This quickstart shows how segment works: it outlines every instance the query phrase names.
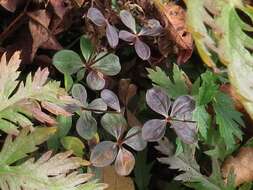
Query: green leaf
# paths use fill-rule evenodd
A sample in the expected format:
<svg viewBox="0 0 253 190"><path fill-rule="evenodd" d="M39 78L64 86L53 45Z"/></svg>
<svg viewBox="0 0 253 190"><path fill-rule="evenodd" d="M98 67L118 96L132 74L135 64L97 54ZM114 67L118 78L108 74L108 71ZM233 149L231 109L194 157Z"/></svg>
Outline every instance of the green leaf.
<svg viewBox="0 0 253 190"><path fill-rule="evenodd" d="M212 101L213 98L218 91L218 87L220 87L216 84L217 78L212 72L208 71L201 75L202 83L200 89L199 87L199 91L197 99L197 104L200 105L205 105Z"/></svg>
<svg viewBox="0 0 253 190"><path fill-rule="evenodd" d="M140 152L138 152L135 158L136 162L135 161L134 175L134 179L136 184L138 188L138 189L142 190L146 190L150 189L148 188L152 174L151 176L151 170L153 166L153 163L147 163L147 149L144 150Z"/></svg>
<svg viewBox="0 0 253 190"><path fill-rule="evenodd" d="M105 55L108 53L104 52L99 54L98 54L96 58L96 63L91 66L94 69L108 76L112 76L116 75L120 72L121 68L120 62L118 56L117 56L114 54L109 53L111 54Z"/></svg>
<svg viewBox="0 0 253 190"><path fill-rule="evenodd" d="M173 81L167 76L165 72L161 70L162 69L158 67L157 66L155 70L149 69L147 69L148 73L149 73L148 77L151 79L154 84L166 90L167 94L174 99L182 95L184 95L188 94L188 89L186 84L185 77L186 76L184 72L180 70L178 66L176 65L174 65L173 70Z"/></svg>
<svg viewBox="0 0 253 190"><path fill-rule="evenodd" d="M17 52L12 55L8 63L5 54L2 56L0 64L0 77L1 81L0 88L0 129L7 133L17 135L19 131L17 129L18 126L26 127L29 126L33 126L32 121L31 123L30 118L35 118L44 123L55 124L55 120L52 118L38 107L37 104L41 104L41 106L50 112L56 115L62 114L63 115L70 115L61 107L74 101L67 95L65 90L60 87L60 83L53 81L48 81L49 70L46 68L42 70L38 69L33 76L29 74L24 82L22 82L18 85L17 79L20 73L18 69L20 61L19 55L20 56L19 52Z"/></svg>
<svg viewBox="0 0 253 190"><path fill-rule="evenodd" d="M193 113L193 120L197 122L197 124L198 130L202 137L206 140L207 138L207 131L211 124L211 117L207 111L206 110L205 106L196 106L196 107Z"/></svg>
<svg viewBox="0 0 253 190"><path fill-rule="evenodd" d="M87 140L91 140L95 135L97 132L97 123L95 119L91 114L91 112L86 111L82 111L78 120L76 124L76 129L78 134L83 138Z"/></svg>
<svg viewBox="0 0 253 190"><path fill-rule="evenodd" d="M72 150L75 155L79 157L82 157L84 153L83 150L85 147L83 143L79 138L70 136L66 136L61 139L61 143L66 150Z"/></svg>
<svg viewBox="0 0 253 190"><path fill-rule="evenodd" d="M83 67L84 67L83 63L79 55L73 51L71 50L61 50L56 53L53 58L53 64L61 73L71 75L77 72Z"/></svg>
<svg viewBox="0 0 253 190"><path fill-rule="evenodd" d="M218 93L217 93L213 101L213 105L216 116L216 118L215 116L216 122L219 127L219 131L222 138L223 138L228 149L232 149L234 146L236 142L235 141L234 136L240 139L241 141L242 137L242 131L240 130L240 126L245 126L241 117L242 115L240 112L236 111L233 105L233 102L229 96L221 92Z"/></svg>
<svg viewBox="0 0 253 190"><path fill-rule="evenodd" d="M187 0L187 21L188 27L193 36L198 51L201 57L207 65L211 67L216 71L217 69L212 57L212 53L216 53L223 64L227 66L229 78L232 85L238 95L240 101L243 105L248 113L253 119L253 90L252 86L253 80L253 65L251 64L253 61L253 56L251 50L253 47L253 38L246 32L253 32L253 27L247 23L253 22L253 14L252 7L248 6L241 0L225 1L227 0L213 0L211 4L209 0ZM243 15L247 15L248 19L245 20Z"/></svg>
<svg viewBox="0 0 253 190"><path fill-rule="evenodd" d="M83 57L85 58L86 62L90 59L91 56L94 51L94 48L92 42L91 44L91 40L84 35L80 38L80 46L82 53Z"/></svg>
<svg viewBox="0 0 253 190"><path fill-rule="evenodd" d="M71 76L72 75L64 74L64 84L66 91L69 91L71 88L73 84L73 80Z"/></svg>
<svg viewBox="0 0 253 190"><path fill-rule="evenodd" d="M71 157L72 152L70 151L63 153L59 153L53 156L51 151L48 152L42 155L36 162L34 158L28 159L20 164L13 167L13 163L28 156L27 154L35 151L38 145L46 141L51 134L55 132L55 128L37 128L32 132L28 134L28 128L22 130L16 138L10 135L7 137L0 153L0 189L5 190L15 190L19 189L34 190L39 190L43 189L52 190L91 190L95 189L100 190L105 189L108 185L94 181L86 182L92 178L92 174L80 174L77 172L72 172L83 166L89 164L88 162L77 157Z"/></svg>
<svg viewBox="0 0 253 190"><path fill-rule="evenodd" d="M118 140L125 131L127 126L127 123L123 115L119 114L115 114L107 113L102 117L101 122L101 124L106 131L112 135Z"/></svg>
<svg viewBox="0 0 253 190"><path fill-rule="evenodd" d="M195 147L183 144L183 150L180 154L176 155L172 155L170 154L171 152L170 147L167 147L168 150L163 152L166 156L167 157L158 158L158 159L161 163L170 165L169 169L176 169L182 172L174 178L176 179L174 180L182 181L188 184L187 185L187 186L192 187L197 190L236 190L233 188L227 188L223 181L223 179L220 172L220 167L218 164L217 160L213 160L212 165L212 175L209 177L205 176L200 172L200 168L198 164L195 159L194 152L195 154Z"/></svg>
<svg viewBox="0 0 253 190"><path fill-rule="evenodd" d="M56 129L56 128L52 127L50 128L36 128L35 131L29 134L27 133L29 132L28 128L23 129L17 138L13 139L13 137L9 135L6 139L4 144L0 153L0 166L5 164L8 165L12 164L18 160L19 160L27 156L27 154L33 152L39 148L36 146L46 141L51 135L55 133Z"/></svg>
<svg viewBox="0 0 253 190"><path fill-rule="evenodd" d="M62 138L66 136L71 128L72 124L72 117L61 116L57 116L57 129L56 133L49 138L47 142L49 150L50 149L58 150L57 149L59 148L60 144L60 138Z"/></svg>

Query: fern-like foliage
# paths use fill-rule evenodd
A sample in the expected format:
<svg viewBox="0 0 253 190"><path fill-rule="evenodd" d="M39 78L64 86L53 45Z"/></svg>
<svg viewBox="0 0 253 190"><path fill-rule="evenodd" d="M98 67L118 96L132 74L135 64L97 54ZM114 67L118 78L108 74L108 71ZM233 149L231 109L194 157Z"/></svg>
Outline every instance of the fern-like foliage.
<svg viewBox="0 0 253 190"><path fill-rule="evenodd" d="M253 21L253 8L248 5L245 5L242 0L186 0L187 8L188 26L194 38L196 46L200 55L206 64L216 70L217 70L215 63L212 58L212 54L215 54L219 56L221 62L227 66L230 79L232 84L236 91L240 96L242 103L252 118L253 118L253 90L252 86L253 82L253 56L249 49L253 49L253 38L246 34L247 31L251 32L253 31L253 27L240 18L237 10L239 10L243 13L248 16L249 23Z"/></svg>
<svg viewBox="0 0 253 190"><path fill-rule="evenodd" d="M93 176L90 174L81 174L72 171L80 167L88 164L88 162L79 157L71 157L72 152L59 153L53 156L51 151L44 154L36 161L33 157L20 164L13 166L13 164L20 160L25 158L27 154L33 152L38 148L35 146L40 144L47 140L51 134L55 132L56 128L39 128L37 127L31 134L27 128L23 129L15 139L10 135L8 136L0 153L0 186L1 190L72 190L101 190L107 187L107 185L93 181L87 182Z"/></svg>
<svg viewBox="0 0 253 190"><path fill-rule="evenodd" d="M18 78L20 73L18 70L20 62L20 52L13 53L13 55L7 63L6 57L6 53L2 56L0 64L0 103L0 129L5 132L11 134L17 135L19 131L18 131L17 127L20 126L25 127L33 125L29 118L30 117L34 117L38 120L43 123L55 124L55 120L41 110L41 106L45 109L54 114L71 115L61 107L68 103L72 101L70 97L66 95L66 92L60 87L60 83L55 81L47 81L49 73L48 69L38 69L34 76L30 74L27 77L25 82L18 82Z"/></svg>
<svg viewBox="0 0 253 190"><path fill-rule="evenodd" d="M163 153L167 157L158 158L159 162L170 165L169 169L176 169L182 172L182 173L175 177L175 179L183 182L197 190L236 190L232 181L227 184L224 183L220 170L220 167L217 160L213 159L212 166L212 173L209 177L204 175L200 172L200 168L196 160L194 155L195 151L195 147L192 147L188 145L183 145L183 150L178 153L173 154L173 145L166 139L159 142L159 144L156 148Z"/></svg>

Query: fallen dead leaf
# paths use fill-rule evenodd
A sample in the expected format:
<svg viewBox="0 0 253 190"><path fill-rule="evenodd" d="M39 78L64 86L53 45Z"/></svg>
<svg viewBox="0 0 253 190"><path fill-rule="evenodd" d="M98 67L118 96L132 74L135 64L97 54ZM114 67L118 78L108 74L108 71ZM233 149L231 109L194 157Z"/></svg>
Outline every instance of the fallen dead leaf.
<svg viewBox="0 0 253 190"><path fill-rule="evenodd" d="M0 3L0 5L4 7L6 9L11 12L14 12L16 9L17 5L19 1L20 0L1 0Z"/></svg>
<svg viewBox="0 0 253 190"><path fill-rule="evenodd" d="M133 180L129 177L125 177L117 175L114 168L112 166L108 166L104 168L103 169L102 174L103 178L103 182L109 185L109 188L106 190L135 190Z"/></svg>
<svg viewBox="0 0 253 190"><path fill-rule="evenodd" d="M55 11L55 13L59 18L63 19L63 18L67 12L73 8L72 3L70 0L50 0L50 2L52 6Z"/></svg>
<svg viewBox="0 0 253 190"><path fill-rule="evenodd" d="M242 147L239 152L235 157L232 156L225 160L225 161L222 167L222 173L225 180L226 181L227 181L227 177L232 169L235 175L235 182L236 186L238 186L243 183L253 181L253 164L252 166L253 158L253 148L251 147Z"/></svg>
<svg viewBox="0 0 253 190"><path fill-rule="evenodd" d="M173 3L163 4L158 0L154 0L154 4L157 9L161 15L161 17L164 21L166 30L168 33L172 41L174 41L178 48L179 49L177 54L178 56L177 62L180 64L184 63L191 57L193 49L193 40L192 35L188 32L186 22L186 13L184 9L180 6L177 5Z"/></svg>

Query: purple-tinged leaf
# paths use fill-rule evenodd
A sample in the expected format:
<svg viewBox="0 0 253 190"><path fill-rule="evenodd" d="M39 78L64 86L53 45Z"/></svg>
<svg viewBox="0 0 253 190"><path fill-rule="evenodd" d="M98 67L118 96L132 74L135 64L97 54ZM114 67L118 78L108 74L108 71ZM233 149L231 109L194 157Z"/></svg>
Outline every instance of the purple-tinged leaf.
<svg viewBox="0 0 253 190"><path fill-rule="evenodd" d="M136 35L133 34L125 30L121 30L119 33L119 38L127 42L131 42L134 43L136 39Z"/></svg>
<svg viewBox="0 0 253 190"><path fill-rule="evenodd" d="M127 126L127 123L124 117L120 114L115 114L107 113L102 117L101 122L101 124L106 131L112 135L118 140L119 140L122 135L125 131Z"/></svg>
<svg viewBox="0 0 253 190"><path fill-rule="evenodd" d="M132 32L136 34L136 24L135 19L129 11L123 10L121 11L120 12L120 16L121 20L124 24L126 26L130 29L132 30Z"/></svg>
<svg viewBox="0 0 253 190"><path fill-rule="evenodd" d="M116 158L115 165L115 169L116 171L119 175L124 176L129 175L133 169L135 164L135 159L132 153L127 150L124 148L120 148L120 149Z"/></svg>
<svg viewBox="0 0 253 190"><path fill-rule="evenodd" d="M118 45L119 39L118 33L116 28L108 23L107 24L106 31L106 35L109 45L113 48L114 48Z"/></svg>
<svg viewBox="0 0 253 190"><path fill-rule="evenodd" d="M164 136L166 129L166 124L167 124L166 120L154 119L147 121L144 125L142 129L142 137L143 139L151 142L158 141Z"/></svg>
<svg viewBox="0 0 253 190"><path fill-rule="evenodd" d="M150 47L145 43L138 38L136 38L135 45L135 50L137 54L140 58L144 60L148 60L149 59L151 54Z"/></svg>
<svg viewBox="0 0 253 190"><path fill-rule="evenodd" d="M92 22L98 26L105 26L106 24L106 19L101 12L101 11L96 8L90 7L92 8L89 8L87 15L87 16Z"/></svg>
<svg viewBox="0 0 253 190"><path fill-rule="evenodd" d="M101 99L103 98L98 98L94 100L88 105L89 110L90 109L105 111L107 110L107 106L106 103ZM104 113L102 112L94 112L97 113Z"/></svg>
<svg viewBox="0 0 253 190"><path fill-rule="evenodd" d="M91 71L87 76L86 81L89 87L93 90L99 90L103 89L105 85L105 81L103 77L103 74L99 72L97 72Z"/></svg>
<svg viewBox="0 0 253 190"><path fill-rule="evenodd" d="M104 89L101 93L101 97L103 100L107 105L109 107L119 112L120 112L120 105L119 100L117 96L113 91L106 89Z"/></svg>
<svg viewBox="0 0 253 190"><path fill-rule="evenodd" d="M73 97L78 100L85 106L87 106L87 92L84 86L80 84L74 84L71 91Z"/></svg>
<svg viewBox="0 0 253 190"><path fill-rule="evenodd" d="M170 115L171 117L175 117L180 119L184 119L185 115L190 113L191 115L195 108L195 103L194 99L190 96L181 96L177 98L173 104L171 113ZM187 118L190 119L192 118Z"/></svg>
<svg viewBox="0 0 253 190"><path fill-rule="evenodd" d="M172 107L172 110L170 115L174 118L183 121L178 121L172 120L172 124L171 126L175 131L178 136L184 143L191 144L195 142L196 142L197 138L196 139L197 133L197 124L194 122L192 122L192 115L195 108L195 103L194 99L190 96L179 96L175 101Z"/></svg>
<svg viewBox="0 0 253 190"><path fill-rule="evenodd" d="M114 161L116 157L118 152L118 148L116 144L110 141L103 141L94 147L94 148L91 152L90 160L92 164L96 167L104 167L109 165Z"/></svg>
<svg viewBox="0 0 253 190"><path fill-rule="evenodd" d="M121 68L119 57L114 54L110 53L111 54L107 54L107 52L102 52L97 55L96 60L98 60L97 62L91 66L91 68L104 74L104 75L111 76L117 75L120 72ZM99 60L97 59L101 59Z"/></svg>
<svg viewBox="0 0 253 190"><path fill-rule="evenodd" d="M157 36L161 33L163 28L161 27L163 26L161 26L159 21L155 19L150 19L149 21L148 19L148 23L147 26L144 26L139 33L139 36Z"/></svg>
<svg viewBox="0 0 253 190"><path fill-rule="evenodd" d="M174 129L177 135L184 143L188 144L192 144L196 142L197 142L197 127L196 123L189 122L173 121L171 127L172 128Z"/></svg>
<svg viewBox="0 0 253 190"><path fill-rule="evenodd" d="M168 117L168 114L171 104L170 98L167 95L163 90L159 88L154 87L150 89L149 89L146 94L146 101L149 107L154 111L164 116L164 117Z"/></svg>
<svg viewBox="0 0 253 190"><path fill-rule="evenodd" d="M76 127L77 132L80 136L86 140L89 140L93 138L97 131L97 123L95 119L91 114L91 112L84 111L82 112L81 112L80 116L77 122Z"/></svg>
<svg viewBox="0 0 253 190"><path fill-rule="evenodd" d="M135 150L137 151L141 151L146 148L147 142L142 138L141 129L141 128L137 126L136 127L132 127L128 132L125 138L124 144L128 145L129 146Z"/></svg>

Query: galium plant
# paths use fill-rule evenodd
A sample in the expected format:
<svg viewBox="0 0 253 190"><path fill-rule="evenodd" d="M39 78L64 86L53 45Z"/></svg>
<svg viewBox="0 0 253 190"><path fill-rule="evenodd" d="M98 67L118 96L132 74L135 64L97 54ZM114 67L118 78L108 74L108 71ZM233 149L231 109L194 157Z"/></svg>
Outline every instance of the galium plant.
<svg viewBox="0 0 253 190"><path fill-rule="evenodd" d="M83 58L81 58L78 54L71 50L63 50L59 51L54 55L53 59L53 63L58 70L62 73L69 76L77 73L78 80L82 80L84 78L84 74L87 73L86 80L88 86L93 90L100 90L104 88L106 82L105 77L108 76L112 76L116 75L121 71L121 67L118 56L112 53L104 52L96 53L95 48L89 39L84 36L82 36L80 40L80 46Z"/></svg>
<svg viewBox="0 0 253 190"><path fill-rule="evenodd" d="M132 31L130 32L129 32L125 30L121 30L119 33L119 38L134 45L135 50L137 54L140 58L144 60L148 60L150 57L151 53L150 48L146 43L142 41L141 37L144 36L149 36L153 37L157 36L161 33L162 29L162 28L159 21L155 19L151 19L147 21L147 26L143 26L139 32L137 32L136 22L134 17L133 16L130 12L126 10L122 10L120 13L120 18L123 23L127 27Z"/></svg>
<svg viewBox="0 0 253 190"><path fill-rule="evenodd" d="M97 26L102 27L106 27L106 35L109 45L113 48L114 48L118 45L119 41L119 37L118 33L117 28L109 23L108 18L107 20L101 12L101 11L96 8L92 7L88 9L87 17Z"/></svg>
<svg viewBox="0 0 253 190"><path fill-rule="evenodd" d="M120 175L129 175L133 169L135 164L135 159L132 153L122 146L126 145L137 151L142 151L146 146L146 141L142 138L141 133L141 128L137 126L130 128L126 135L123 135L127 128L127 122L122 114L117 114L107 113L102 117L101 122L103 128L115 138L117 142L108 141L104 141L95 146L91 153L90 159L92 164L97 167L104 167L111 164L115 161L114 165L116 172Z"/></svg>
<svg viewBox="0 0 253 190"><path fill-rule="evenodd" d="M145 140L150 141L157 141L161 139L165 134L166 129L166 125L169 123L176 133L179 138L185 143L190 144L197 142L197 129L196 122L192 121L192 114L195 108L195 103L192 97L188 95L180 96L174 101L172 107L171 104L172 104L170 99L164 91L158 88L153 88L148 90L146 94L146 100L149 107L156 112L162 115L165 119L153 119L146 122L143 127L142 131L142 135ZM169 113L170 107L171 108L170 115Z"/></svg>

